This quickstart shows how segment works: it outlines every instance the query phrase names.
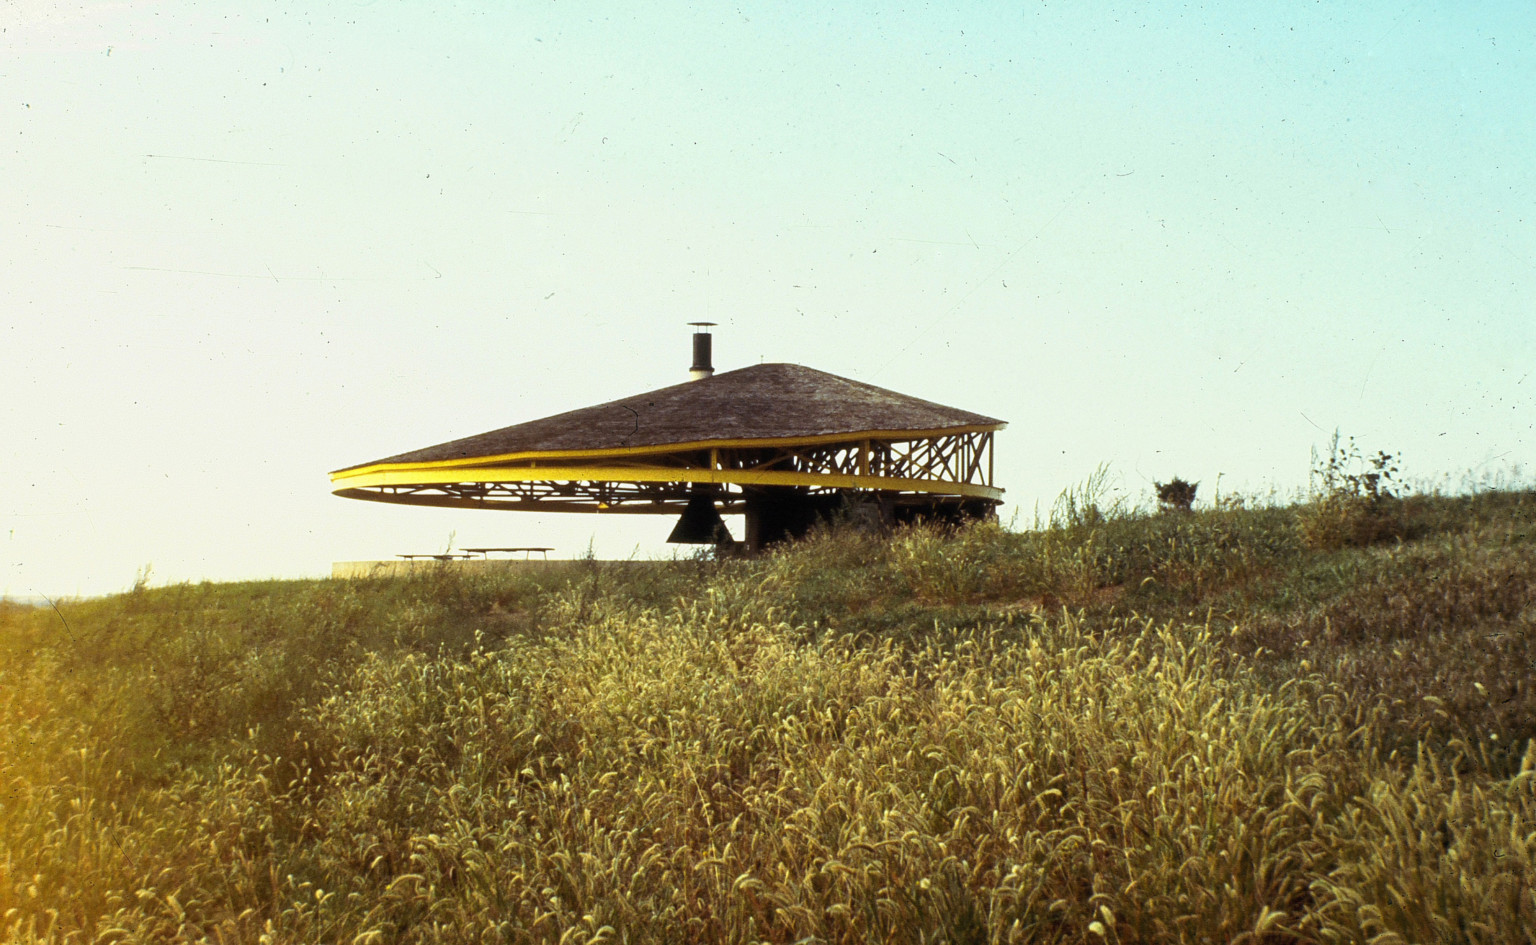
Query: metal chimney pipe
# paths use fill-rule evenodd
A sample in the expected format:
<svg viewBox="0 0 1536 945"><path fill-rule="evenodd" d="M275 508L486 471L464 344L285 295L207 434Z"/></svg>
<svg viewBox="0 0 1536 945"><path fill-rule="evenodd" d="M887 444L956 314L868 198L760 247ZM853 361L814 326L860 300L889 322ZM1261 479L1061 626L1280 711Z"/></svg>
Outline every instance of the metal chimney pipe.
<svg viewBox="0 0 1536 945"><path fill-rule="evenodd" d="M712 336L707 329L715 326L717 323L705 322L691 322L687 324L697 328L693 337L693 361L689 374L690 380L699 380L712 376L714 372L712 364Z"/></svg>

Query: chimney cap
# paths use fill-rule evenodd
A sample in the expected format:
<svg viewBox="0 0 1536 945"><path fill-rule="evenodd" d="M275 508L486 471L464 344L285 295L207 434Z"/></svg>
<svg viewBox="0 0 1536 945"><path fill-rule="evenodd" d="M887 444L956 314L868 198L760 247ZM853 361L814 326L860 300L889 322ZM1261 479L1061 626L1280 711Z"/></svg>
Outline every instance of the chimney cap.
<svg viewBox="0 0 1536 945"><path fill-rule="evenodd" d="M687 324L691 326L706 327L714 327L719 323L704 321L688 322Z"/></svg>

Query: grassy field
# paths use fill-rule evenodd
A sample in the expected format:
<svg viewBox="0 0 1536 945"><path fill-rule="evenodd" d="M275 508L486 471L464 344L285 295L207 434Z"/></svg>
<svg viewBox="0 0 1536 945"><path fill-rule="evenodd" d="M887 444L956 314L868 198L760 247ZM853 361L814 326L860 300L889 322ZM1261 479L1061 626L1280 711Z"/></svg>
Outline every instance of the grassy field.
<svg viewBox="0 0 1536 945"><path fill-rule="evenodd" d="M11 942L916 942L1509 943L1536 939L1536 492L1390 498L1355 482L1297 504L1158 513L1104 507L1092 487L1064 496L1050 522L1022 532L982 524L949 534L915 527L884 536L832 529L766 559L463 575L448 567L409 578L145 587L108 599L0 610L0 939Z"/></svg>

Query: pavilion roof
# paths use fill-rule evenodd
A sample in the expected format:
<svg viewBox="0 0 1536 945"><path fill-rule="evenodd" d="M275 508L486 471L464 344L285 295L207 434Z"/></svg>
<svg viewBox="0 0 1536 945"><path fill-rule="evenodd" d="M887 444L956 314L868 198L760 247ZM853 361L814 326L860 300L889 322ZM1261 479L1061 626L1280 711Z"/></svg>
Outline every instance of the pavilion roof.
<svg viewBox="0 0 1536 945"><path fill-rule="evenodd" d="M542 452L591 451L719 442L734 444L757 439L778 441L839 435L878 434L887 437L909 431L922 436L948 430L999 429L1005 422L794 364L775 363L752 366L419 449L352 467L414 463L472 461L478 458Z"/></svg>

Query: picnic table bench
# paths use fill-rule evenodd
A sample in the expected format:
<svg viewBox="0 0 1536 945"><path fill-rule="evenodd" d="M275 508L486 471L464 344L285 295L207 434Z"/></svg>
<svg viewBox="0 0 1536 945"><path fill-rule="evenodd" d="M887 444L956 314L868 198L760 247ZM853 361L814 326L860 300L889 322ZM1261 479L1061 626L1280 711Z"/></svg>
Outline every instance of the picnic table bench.
<svg viewBox="0 0 1536 945"><path fill-rule="evenodd" d="M477 553L487 558L490 553L514 553L521 552L525 554L525 560L530 559L532 553L537 552L542 554L546 561L549 552L555 549L551 547L493 547L489 548L464 548L465 552Z"/></svg>

